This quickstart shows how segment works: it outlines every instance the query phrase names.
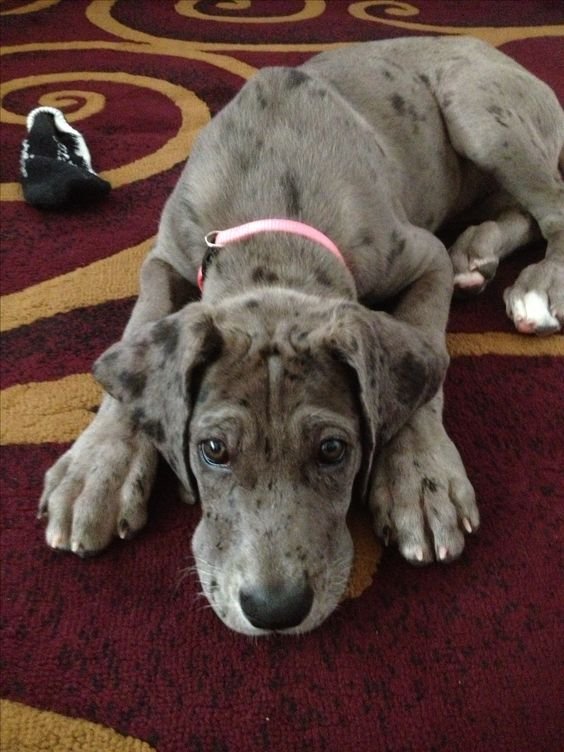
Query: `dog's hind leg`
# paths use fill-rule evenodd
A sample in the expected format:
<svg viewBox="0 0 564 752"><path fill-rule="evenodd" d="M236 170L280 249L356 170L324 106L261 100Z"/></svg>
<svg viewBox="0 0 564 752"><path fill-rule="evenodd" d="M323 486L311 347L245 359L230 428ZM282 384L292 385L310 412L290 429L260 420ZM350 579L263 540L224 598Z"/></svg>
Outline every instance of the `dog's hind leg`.
<svg viewBox="0 0 564 752"><path fill-rule="evenodd" d="M479 59L473 64L456 66L446 72L435 92L454 148L463 157L473 162L484 172L492 175L500 186L515 199L516 203L533 217L547 243L547 252L544 260L523 270L514 285L504 293L508 314L520 332L541 334L558 331L564 323L564 184L560 170L564 140L564 115L556 97L549 87L504 56L491 52L490 56ZM531 232L524 226L522 234L525 240Z"/></svg>

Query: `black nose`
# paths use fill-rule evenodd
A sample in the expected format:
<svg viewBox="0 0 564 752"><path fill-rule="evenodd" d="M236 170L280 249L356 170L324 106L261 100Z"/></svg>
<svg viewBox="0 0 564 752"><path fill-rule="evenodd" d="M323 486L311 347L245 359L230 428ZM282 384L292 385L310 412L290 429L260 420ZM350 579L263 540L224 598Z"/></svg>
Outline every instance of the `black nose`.
<svg viewBox="0 0 564 752"><path fill-rule="evenodd" d="M280 630L298 626L302 623L310 611L313 600L313 589L307 584L292 585L279 584L240 590L239 597L241 607L248 621L257 628L268 630Z"/></svg>

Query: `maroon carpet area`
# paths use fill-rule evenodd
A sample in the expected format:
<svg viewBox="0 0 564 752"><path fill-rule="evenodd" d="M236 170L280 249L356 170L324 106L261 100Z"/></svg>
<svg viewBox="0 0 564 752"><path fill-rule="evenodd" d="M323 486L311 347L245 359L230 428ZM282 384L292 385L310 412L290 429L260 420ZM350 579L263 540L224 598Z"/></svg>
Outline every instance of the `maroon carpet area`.
<svg viewBox="0 0 564 752"><path fill-rule="evenodd" d="M106 725L150 743L161 752L326 752L388 750L392 752L556 752L563 748L562 587L564 368L563 358L487 356L454 358L446 382L446 424L461 453L480 500L483 525L459 561L449 566L411 567L392 551L386 551L371 586L357 599L345 601L324 626L300 638L249 639L229 631L205 604L191 570L190 540L200 512L178 502L175 481L167 467L160 468L147 527L135 541L114 543L102 557L84 561L46 549L42 524L33 519L44 472L66 446L52 444L3 447L0 473L2 584L0 684L1 697ZM156 232L159 212L180 171L181 163L149 178L124 185L96 208L43 214L19 202L2 203L2 294L15 293L140 243ZM119 337L133 303L130 298L81 308L3 333L1 388L88 372L93 358ZM124 25L157 37L205 42L287 45L386 38L410 32L353 18L346 10L351 3L329 0L324 15L302 23L230 24L182 18L168 0L118 0L111 14ZM171 81L195 92L214 114L243 83L237 75L201 61L107 49L25 51L2 59L2 80L69 71L119 71ZM112 169L154 152L177 133L181 119L175 104L156 91L101 81L97 89L106 96L106 108L80 123L98 171ZM429 2L419 2L418 23L472 27L551 25L564 22L561 5L553 2ZM75 41L120 42L119 38L87 22L87 0L64 0L40 12L1 17L3 45ZM542 257L541 245L506 261L483 297L453 303L450 332L513 332L504 312L502 292L524 265ZM564 97L562 37L530 38L508 43L502 48L543 78ZM2 102L7 109L25 116L43 94L65 88L97 87L79 80L18 89ZM3 125L0 131L0 162L4 181L16 181L23 126ZM304 50L272 51L240 49L224 53L256 66L299 63L309 55ZM303 10L302 0L254 0L239 16L289 15ZM195 8L210 15L232 13L214 2L198 2ZM6 0L0 10L22 6L22 0ZM373 4L366 12L382 16L383 9Z"/></svg>
<svg viewBox="0 0 564 752"><path fill-rule="evenodd" d="M1 496L10 499L2 534L4 597L2 695L106 724L154 743L159 750L341 750L353 748L401 750L557 750L562 678L559 662L561 624L559 526L563 498L560 469L554 465L558 418L547 415L546 405L561 386L562 371L552 359L518 360L485 356L479 361L465 357L454 362L447 388L447 425L457 442L482 502L482 531L453 566L415 570L393 553L386 554L373 585L360 599L348 602L319 630L297 639L250 640L226 631L198 596L193 575L183 576L182 570L190 565L189 540L199 513L175 500L175 483L168 470L162 469L149 526L137 541L113 545L102 558L81 562L45 549L41 526L29 521L43 470L57 455L62 447L12 447L4 453ZM532 396L528 383L543 385Z"/></svg>

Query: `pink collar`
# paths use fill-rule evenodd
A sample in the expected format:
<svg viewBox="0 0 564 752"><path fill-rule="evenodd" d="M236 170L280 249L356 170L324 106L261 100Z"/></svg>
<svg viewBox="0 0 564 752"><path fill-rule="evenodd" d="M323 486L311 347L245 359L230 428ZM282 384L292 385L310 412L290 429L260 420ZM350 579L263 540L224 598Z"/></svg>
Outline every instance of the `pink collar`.
<svg viewBox="0 0 564 752"><path fill-rule="evenodd" d="M344 258L335 244L325 235L311 226L298 221L286 219L264 219L251 222L222 231L212 231L205 236L205 241L208 248L222 248L228 244L240 241L259 233L270 232L283 232L301 236L306 238L323 246L338 258L346 265ZM204 280L202 267L199 268L197 280L199 289L202 290Z"/></svg>

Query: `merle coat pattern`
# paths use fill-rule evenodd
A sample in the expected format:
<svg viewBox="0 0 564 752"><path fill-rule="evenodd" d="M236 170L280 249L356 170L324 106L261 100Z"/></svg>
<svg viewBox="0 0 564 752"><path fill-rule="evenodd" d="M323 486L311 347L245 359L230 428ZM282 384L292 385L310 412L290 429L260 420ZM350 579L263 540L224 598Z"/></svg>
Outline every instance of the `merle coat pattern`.
<svg viewBox="0 0 564 752"><path fill-rule="evenodd" d="M346 587L354 551L345 518L353 496L370 504L377 533L413 563L447 562L461 555L465 537L480 525L474 494L459 455L442 424L442 383L447 367L445 330L453 284L477 293L491 280L501 257L541 235L547 240L546 259L525 269L505 295L508 314L522 333L558 332L564 319L564 196L561 176L564 118L553 91L514 62L482 42L468 38L413 38L362 44L319 55L297 69L267 68L254 77L201 133L183 173L164 209L156 245L141 268L141 293L122 339L97 361L93 372L109 393L89 428L48 472L39 512L47 518L47 544L82 556L101 551L116 536L127 539L144 525L158 451L177 473L185 499L201 501L202 516L192 543L202 588L217 614L229 627L248 634L307 631L318 625L334 610ZM346 265L309 239L278 233L263 234L206 253L205 234L269 216L297 219L322 231L341 249ZM448 251L434 233L443 223L472 209L474 221ZM196 276L203 259L205 278L202 299L197 301ZM390 298L396 301L392 315L376 310Z"/></svg>

